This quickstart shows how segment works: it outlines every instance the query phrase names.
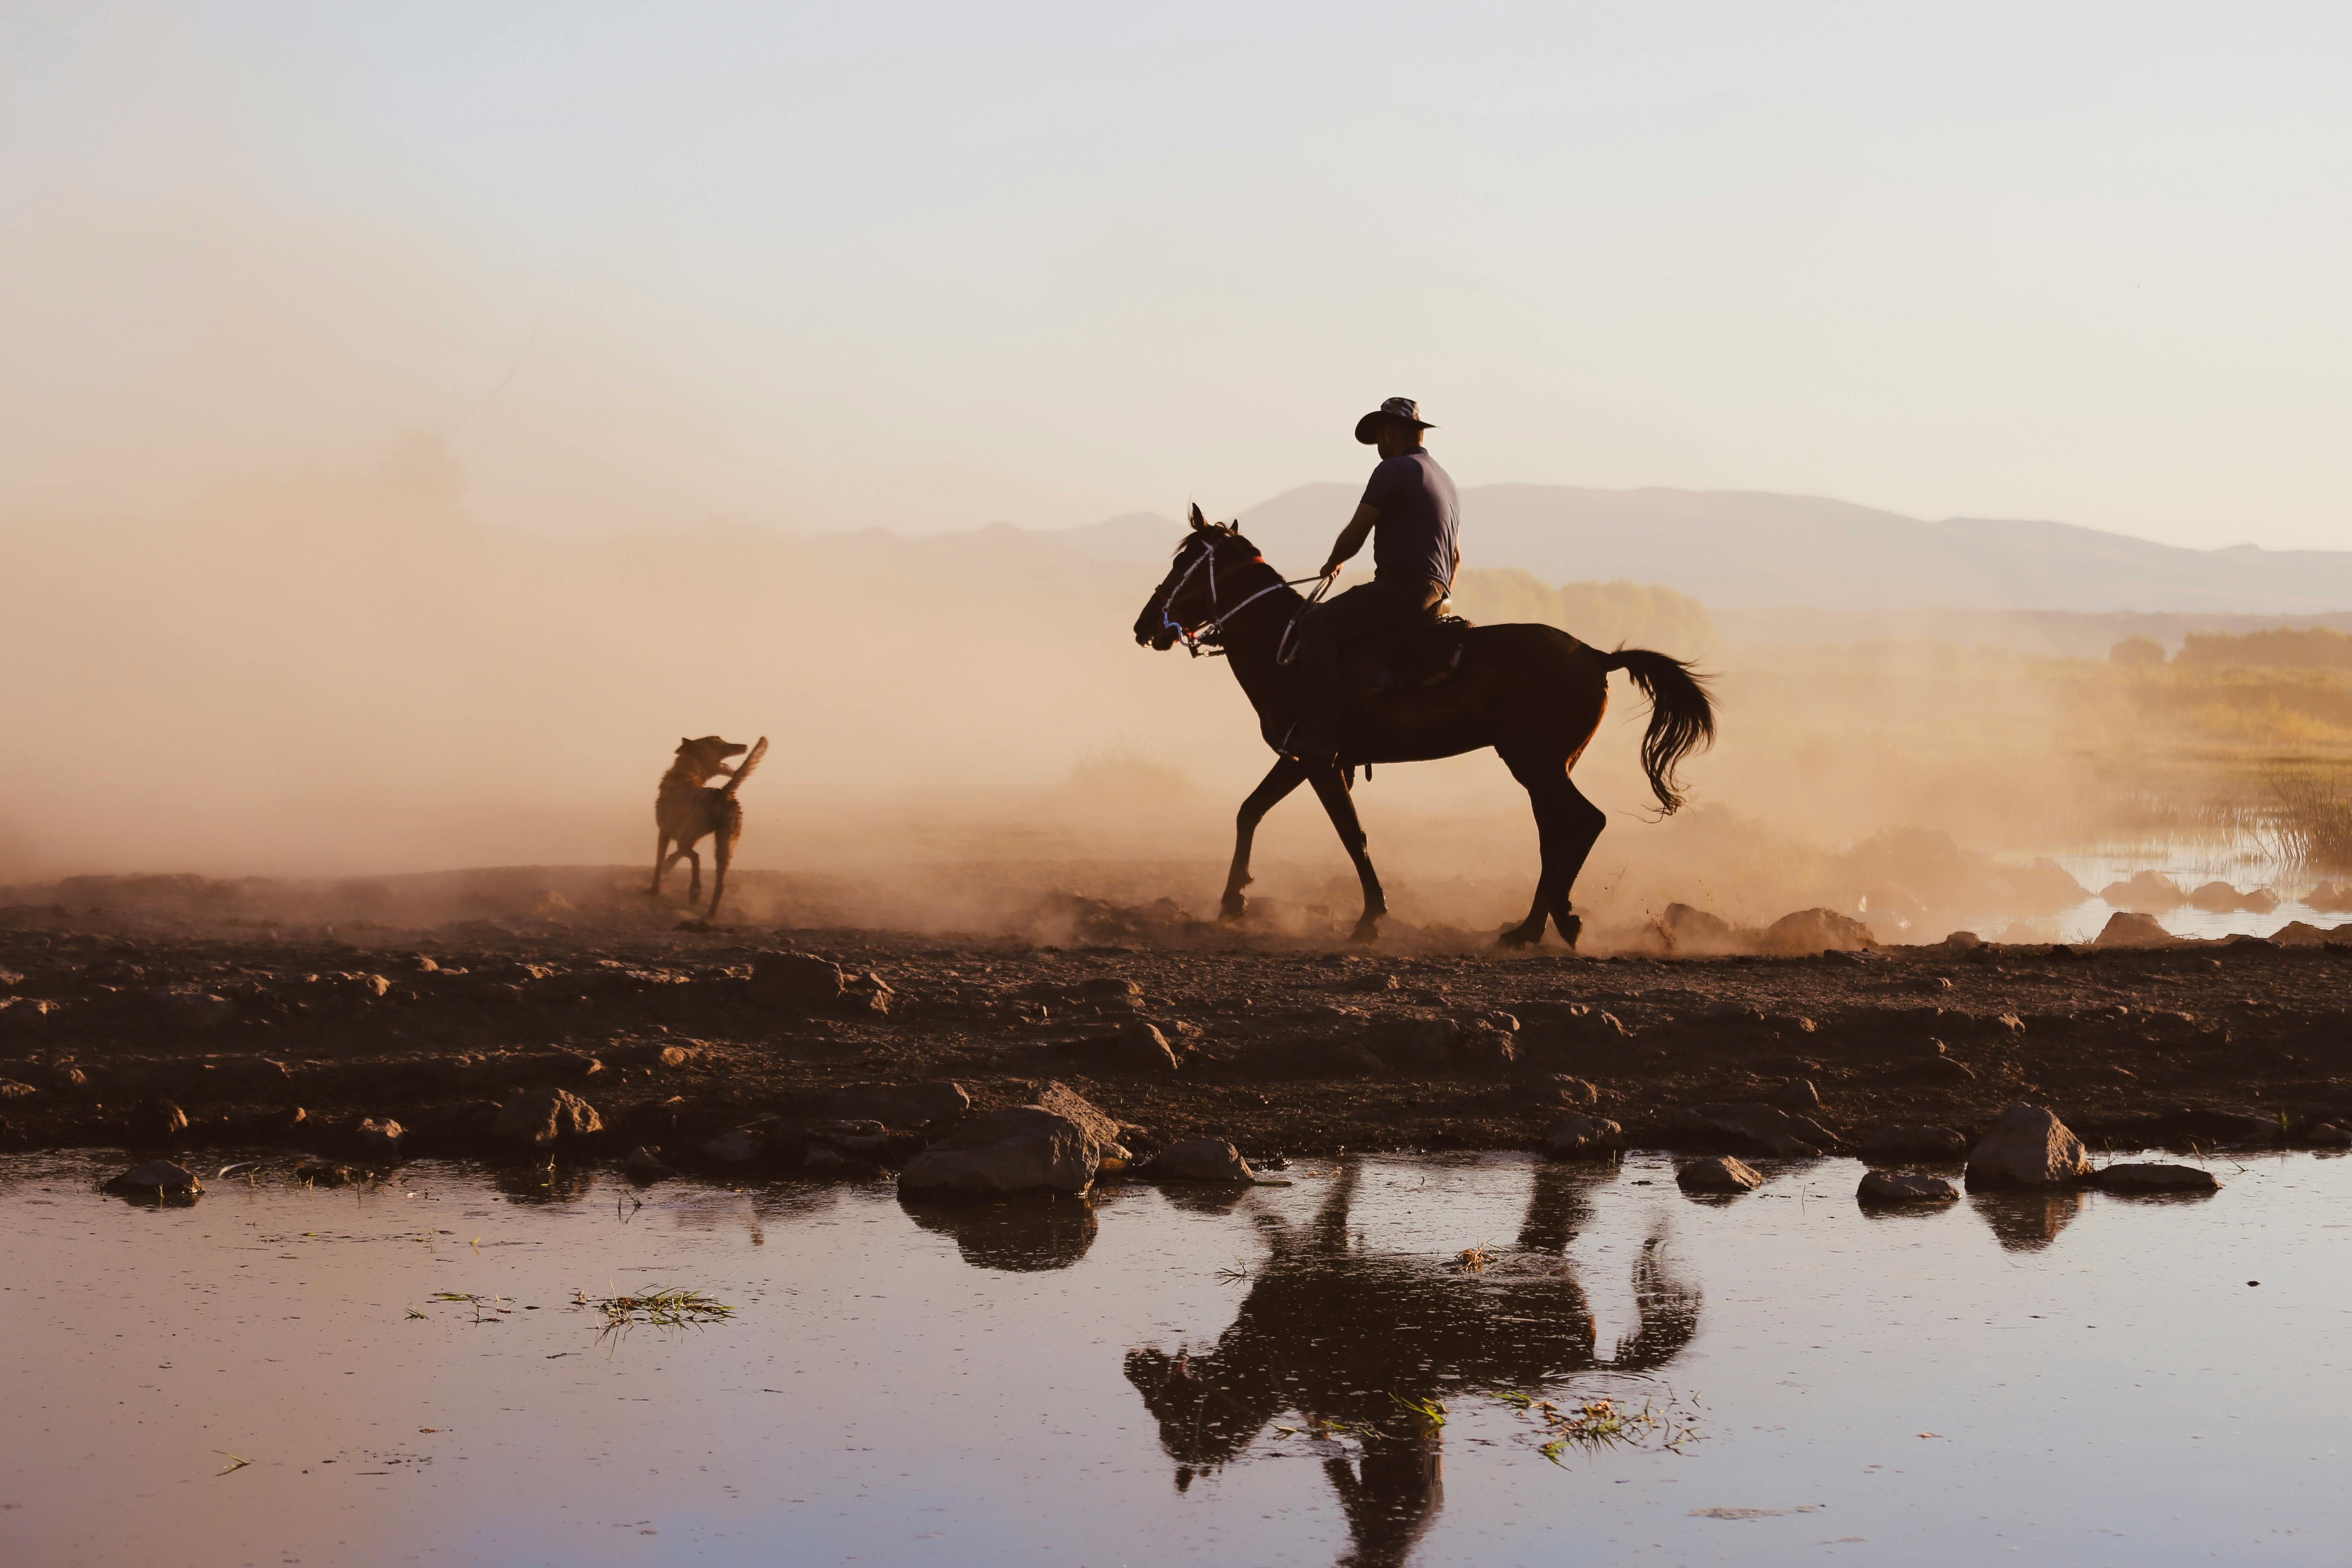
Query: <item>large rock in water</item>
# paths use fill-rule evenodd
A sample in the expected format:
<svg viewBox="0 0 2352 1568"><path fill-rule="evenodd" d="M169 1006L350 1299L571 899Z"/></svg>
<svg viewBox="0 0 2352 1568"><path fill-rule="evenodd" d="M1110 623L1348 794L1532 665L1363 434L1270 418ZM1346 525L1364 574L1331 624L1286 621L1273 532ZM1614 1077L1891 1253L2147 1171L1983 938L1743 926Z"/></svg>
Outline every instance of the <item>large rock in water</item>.
<svg viewBox="0 0 2352 1568"><path fill-rule="evenodd" d="M193 1173L172 1162L161 1159L149 1159L139 1162L104 1184L104 1191L125 1196L184 1196L202 1192L202 1184Z"/></svg>
<svg viewBox="0 0 2352 1568"><path fill-rule="evenodd" d="M1949 1182L1936 1176L1873 1171L1866 1173L1857 1189L1856 1199L1866 1205L1888 1205L1954 1202L1960 1196Z"/></svg>
<svg viewBox="0 0 2352 1568"><path fill-rule="evenodd" d="M577 1138L603 1131L603 1122L597 1111L585 1101L566 1090L551 1089L523 1093L502 1105L491 1127L492 1136L499 1142L536 1150L549 1149L562 1140Z"/></svg>
<svg viewBox="0 0 2352 1568"><path fill-rule="evenodd" d="M1563 1120L1545 1139L1544 1152L1549 1159L1560 1160L1603 1157L1624 1147L1622 1125L1613 1121L1574 1114Z"/></svg>
<svg viewBox="0 0 2352 1568"><path fill-rule="evenodd" d="M1114 1145L1119 1142L1120 1124L1074 1090L1055 1080L1046 1080L1031 1090L1030 1103L1066 1118L1078 1125L1097 1146Z"/></svg>
<svg viewBox="0 0 2352 1568"><path fill-rule="evenodd" d="M1811 1119L1763 1102L1692 1105L1669 1113L1661 1123L1662 1129L1680 1143L1703 1147L1728 1147L1739 1152L1790 1158L1816 1156L1838 1146L1837 1135Z"/></svg>
<svg viewBox="0 0 2352 1568"><path fill-rule="evenodd" d="M1762 1176L1740 1161L1728 1155L1688 1163L1676 1173L1676 1183L1685 1192L1702 1194L1727 1194L1746 1192L1762 1184Z"/></svg>
<svg viewBox="0 0 2352 1568"><path fill-rule="evenodd" d="M1100 1144L1076 1121L1043 1106L1013 1107L984 1115L914 1157L899 1177L899 1192L907 1198L991 1198L1034 1193L1077 1194L1090 1186L1098 1166Z"/></svg>
<svg viewBox="0 0 2352 1568"><path fill-rule="evenodd" d="M1257 1176L1233 1143L1224 1140L1203 1138L1171 1144L1140 1167L1138 1173L1150 1180L1244 1184L1255 1183Z"/></svg>
<svg viewBox="0 0 2352 1568"><path fill-rule="evenodd" d="M2079 1181L2092 1173L2082 1142L2049 1110L2019 1102L2011 1104L1971 1152L1966 1172L1966 1185L1971 1190L2042 1187Z"/></svg>
<svg viewBox="0 0 2352 1568"><path fill-rule="evenodd" d="M2104 1191L2120 1194L2146 1194L2219 1191L2220 1184L2209 1172L2196 1167L2159 1163L2113 1163L2098 1172L2092 1179L2092 1184Z"/></svg>

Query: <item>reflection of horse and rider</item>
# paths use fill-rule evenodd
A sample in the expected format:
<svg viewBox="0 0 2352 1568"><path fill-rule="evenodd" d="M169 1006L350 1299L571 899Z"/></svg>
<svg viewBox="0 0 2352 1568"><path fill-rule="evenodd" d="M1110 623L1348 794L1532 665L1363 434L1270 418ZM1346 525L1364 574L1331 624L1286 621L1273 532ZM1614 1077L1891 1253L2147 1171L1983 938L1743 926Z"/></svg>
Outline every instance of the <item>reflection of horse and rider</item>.
<svg viewBox="0 0 2352 1568"><path fill-rule="evenodd" d="M1589 1221L1589 1173L1563 1165L1538 1165L1518 1237L1521 1258L1503 1258L1492 1272L1474 1277L1424 1257L1372 1253L1350 1243L1350 1215L1362 1171L1347 1162L1316 1215L1305 1226L1266 1226L1268 1249L1232 1323L1205 1352L1130 1351L1125 1371L1155 1417L1180 1486L1236 1457L1286 1412L1319 1423L1342 1422L1363 1439L1360 1459L1328 1458L1322 1468L1342 1504L1354 1546L1343 1562L1367 1568L1402 1563L1442 1509L1442 1428L1401 1405L1466 1389L1541 1391L1580 1373L1648 1373L1667 1364L1696 1332L1700 1295L1670 1274L1656 1237L1639 1251L1632 1269L1639 1323L1605 1363L1598 1359L1593 1318L1580 1285L1560 1267L1528 1270L1528 1259L1556 1260Z"/></svg>
<svg viewBox="0 0 2352 1568"><path fill-rule="evenodd" d="M1644 771L1664 813L1681 805L1677 764L1715 732L1711 699L1685 662L1649 649L1599 651L1550 626L1518 624L1472 628L1444 615L1460 558L1458 502L1453 482L1424 445L1425 422L1413 400L1392 397L1357 424L1356 437L1381 453L1361 500L1316 578L1315 596L1301 595L1233 525L1213 525L1194 507L1189 533L1133 626L1137 642L1162 652L1181 641L1197 654L1204 646L1224 654L1279 758L1240 810L1235 850L1222 903L1225 920L1244 914L1254 831L1267 811L1303 783L1312 785L1354 863L1364 895L1356 937L1370 940L1387 909L1349 795L1356 766L1442 758L1493 747L1528 794L1538 828L1541 867L1530 914L1502 935L1506 945L1531 945L1552 925L1572 947L1581 928L1569 894L1607 819L1569 779L1606 709L1608 673L1624 669L1653 705L1641 752ZM1374 547L1374 580L1325 602L1321 595L1368 541Z"/></svg>

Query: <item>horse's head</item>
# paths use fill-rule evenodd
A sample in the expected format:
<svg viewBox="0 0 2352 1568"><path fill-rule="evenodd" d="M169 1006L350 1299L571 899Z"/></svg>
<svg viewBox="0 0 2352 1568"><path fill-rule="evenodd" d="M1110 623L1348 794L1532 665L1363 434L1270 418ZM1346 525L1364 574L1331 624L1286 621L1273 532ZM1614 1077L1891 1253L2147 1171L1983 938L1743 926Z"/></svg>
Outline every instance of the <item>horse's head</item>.
<svg viewBox="0 0 2352 1568"><path fill-rule="evenodd" d="M1166 651L1181 637L1213 621L1219 612L1221 574L1229 589L1234 567L1258 560L1256 551L1234 525L1209 523L1196 503L1190 510L1190 531L1175 552L1168 573L1153 591L1133 626L1137 643L1158 651Z"/></svg>

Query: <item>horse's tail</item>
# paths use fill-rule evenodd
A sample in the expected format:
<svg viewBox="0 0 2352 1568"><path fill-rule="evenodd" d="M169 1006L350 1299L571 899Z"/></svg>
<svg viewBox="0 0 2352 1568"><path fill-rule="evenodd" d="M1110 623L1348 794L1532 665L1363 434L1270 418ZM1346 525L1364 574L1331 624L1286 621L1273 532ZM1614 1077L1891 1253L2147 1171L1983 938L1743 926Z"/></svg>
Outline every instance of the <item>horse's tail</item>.
<svg viewBox="0 0 2352 1568"><path fill-rule="evenodd" d="M1606 668L1625 670L1652 704L1653 713L1641 746L1642 764L1664 814L1671 815L1685 803L1675 769L1690 752L1712 744L1715 733L1715 714L1707 689L1687 662L1653 650L1619 648L1607 657Z"/></svg>
<svg viewBox="0 0 2352 1568"><path fill-rule="evenodd" d="M723 787L723 792L730 799L735 795L743 782L762 760L768 749L768 739L762 735Z"/></svg>

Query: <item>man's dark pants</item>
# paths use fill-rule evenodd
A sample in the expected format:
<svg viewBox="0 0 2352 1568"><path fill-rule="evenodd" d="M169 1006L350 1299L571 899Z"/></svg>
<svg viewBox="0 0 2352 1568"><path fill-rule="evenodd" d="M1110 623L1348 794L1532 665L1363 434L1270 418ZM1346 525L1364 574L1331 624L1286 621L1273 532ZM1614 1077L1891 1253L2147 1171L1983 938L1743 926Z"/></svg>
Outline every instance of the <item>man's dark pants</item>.
<svg viewBox="0 0 2352 1568"><path fill-rule="evenodd" d="M1297 651L1291 667L1288 711L1276 716L1266 726L1269 742L1281 747L1286 735L1294 742L1291 750L1329 751L1335 747L1338 713L1349 695L1341 689L1340 652L1341 645L1389 633L1428 616L1447 596L1447 585L1423 577L1381 577L1307 610L1299 622ZM1291 734L1293 719L1299 721L1297 734Z"/></svg>

